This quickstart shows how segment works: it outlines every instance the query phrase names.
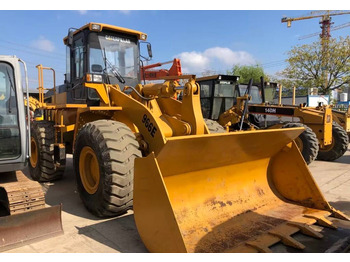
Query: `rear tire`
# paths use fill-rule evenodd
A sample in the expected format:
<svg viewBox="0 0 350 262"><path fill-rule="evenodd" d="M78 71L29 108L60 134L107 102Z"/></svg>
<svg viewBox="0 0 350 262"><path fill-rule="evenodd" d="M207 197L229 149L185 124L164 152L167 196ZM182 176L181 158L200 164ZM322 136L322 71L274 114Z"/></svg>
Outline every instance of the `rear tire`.
<svg viewBox="0 0 350 262"><path fill-rule="evenodd" d="M319 153L318 154L317 159L327 161L333 161L339 158L344 155L348 148L349 140L347 132L337 123L333 121L332 130L332 144L323 149L320 149Z"/></svg>
<svg viewBox="0 0 350 262"><path fill-rule="evenodd" d="M208 119L204 119L205 123L206 124L208 128L210 133L226 133L226 131L218 122Z"/></svg>
<svg viewBox="0 0 350 262"><path fill-rule="evenodd" d="M60 164L55 163L54 154L55 130L53 122L45 121L33 121L31 124L31 148L32 154L29 163L29 169L31 177L36 181L43 182L47 182L59 179L61 179L64 173L65 165L65 159L62 160Z"/></svg>
<svg viewBox="0 0 350 262"><path fill-rule="evenodd" d="M311 128L303 124L299 123L286 123L282 128L304 127L305 131L301 133L295 141L305 161L308 165L315 160L319 152L319 143L316 135L312 130Z"/></svg>
<svg viewBox="0 0 350 262"><path fill-rule="evenodd" d="M93 214L99 217L108 217L121 215L131 208L133 204L133 190L134 162L135 158L142 156L139 146L134 134L125 124L110 120L98 120L84 125L78 132L75 144L75 151L73 155L74 166L76 177L78 191L83 202L87 209Z"/></svg>

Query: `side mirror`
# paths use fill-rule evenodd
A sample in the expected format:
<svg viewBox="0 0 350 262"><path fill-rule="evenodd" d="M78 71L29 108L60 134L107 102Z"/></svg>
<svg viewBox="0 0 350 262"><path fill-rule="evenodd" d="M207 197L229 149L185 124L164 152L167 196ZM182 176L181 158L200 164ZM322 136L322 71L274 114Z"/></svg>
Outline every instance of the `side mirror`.
<svg viewBox="0 0 350 262"><path fill-rule="evenodd" d="M74 32L70 30L68 34L68 40L67 44L68 42L68 46L72 46L73 44L73 36Z"/></svg>
<svg viewBox="0 0 350 262"><path fill-rule="evenodd" d="M147 45L148 54L151 59L153 57L151 45L149 42Z"/></svg>
<svg viewBox="0 0 350 262"><path fill-rule="evenodd" d="M103 67L101 65L97 64L94 64L91 66L92 72L96 72L99 73L103 72Z"/></svg>

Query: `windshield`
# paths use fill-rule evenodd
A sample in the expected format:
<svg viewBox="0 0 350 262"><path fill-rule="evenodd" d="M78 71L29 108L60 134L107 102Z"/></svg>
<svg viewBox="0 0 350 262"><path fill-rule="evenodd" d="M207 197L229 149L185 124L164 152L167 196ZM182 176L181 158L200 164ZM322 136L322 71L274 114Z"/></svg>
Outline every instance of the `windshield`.
<svg viewBox="0 0 350 262"><path fill-rule="evenodd" d="M214 98L215 97L222 97L233 98L235 95L235 86L232 84L215 84Z"/></svg>
<svg viewBox="0 0 350 262"><path fill-rule="evenodd" d="M267 85L265 88L265 98L266 102L274 103L274 99L276 94L276 86L272 85Z"/></svg>
<svg viewBox="0 0 350 262"><path fill-rule="evenodd" d="M258 87L256 86L252 86L250 96L251 94L251 100L248 102L251 104L258 104L262 103L262 96L260 91ZM240 95L243 96L245 94L247 87L246 85L239 85Z"/></svg>
<svg viewBox="0 0 350 262"><path fill-rule="evenodd" d="M237 95L235 91L235 87L233 84L229 84L217 83L219 84L215 84L214 93L213 106L212 115L212 119L218 119L220 115L221 114L229 109L236 103L236 99Z"/></svg>
<svg viewBox="0 0 350 262"><path fill-rule="evenodd" d="M17 105L14 74L13 68L8 64L0 61L0 146L0 160L10 158L18 157L20 154L20 141L18 121L17 110Z"/></svg>
<svg viewBox="0 0 350 262"><path fill-rule="evenodd" d="M136 38L132 38L129 36L118 35L113 33L109 34L107 33L99 34L92 32L89 36L89 72L97 74L108 74L108 79L111 84L117 84L121 85L121 82L116 75L119 73L122 78L126 81L125 85L129 85L134 86L139 83L139 51Z"/></svg>

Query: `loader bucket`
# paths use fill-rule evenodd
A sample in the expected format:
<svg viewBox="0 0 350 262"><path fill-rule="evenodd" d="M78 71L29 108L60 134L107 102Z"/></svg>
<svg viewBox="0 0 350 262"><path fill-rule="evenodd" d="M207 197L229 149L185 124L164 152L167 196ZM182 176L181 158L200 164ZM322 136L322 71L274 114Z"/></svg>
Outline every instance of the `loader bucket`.
<svg viewBox="0 0 350 262"><path fill-rule="evenodd" d="M134 196L134 216L139 233L146 247L152 252L270 252L269 246L279 242L297 248L304 249L303 245L289 236L300 231L317 238L322 236L307 226L319 221L328 221L325 217L335 211L323 197L298 149L293 141L304 129L300 128L286 129L250 131L169 138L158 155L151 153L147 157L135 159Z"/></svg>
<svg viewBox="0 0 350 262"><path fill-rule="evenodd" d="M0 251L4 251L45 239L63 234L63 231L61 217L61 206L59 205L16 214L0 217Z"/></svg>

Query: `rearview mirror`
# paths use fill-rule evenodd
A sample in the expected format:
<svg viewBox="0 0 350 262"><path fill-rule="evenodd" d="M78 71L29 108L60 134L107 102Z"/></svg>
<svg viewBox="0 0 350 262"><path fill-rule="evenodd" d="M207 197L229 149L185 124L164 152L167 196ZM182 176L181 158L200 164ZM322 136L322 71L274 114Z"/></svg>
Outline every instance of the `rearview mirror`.
<svg viewBox="0 0 350 262"><path fill-rule="evenodd" d="M151 59L153 57L151 45L149 42L147 45L148 54Z"/></svg>
<svg viewBox="0 0 350 262"><path fill-rule="evenodd" d="M74 32L73 31L69 31L68 35L68 39L67 44L68 42L68 46L72 46L73 44L73 36Z"/></svg>
<svg viewBox="0 0 350 262"><path fill-rule="evenodd" d="M94 64L91 66L92 72L96 72L99 73L103 72L103 67L101 65L97 64Z"/></svg>

